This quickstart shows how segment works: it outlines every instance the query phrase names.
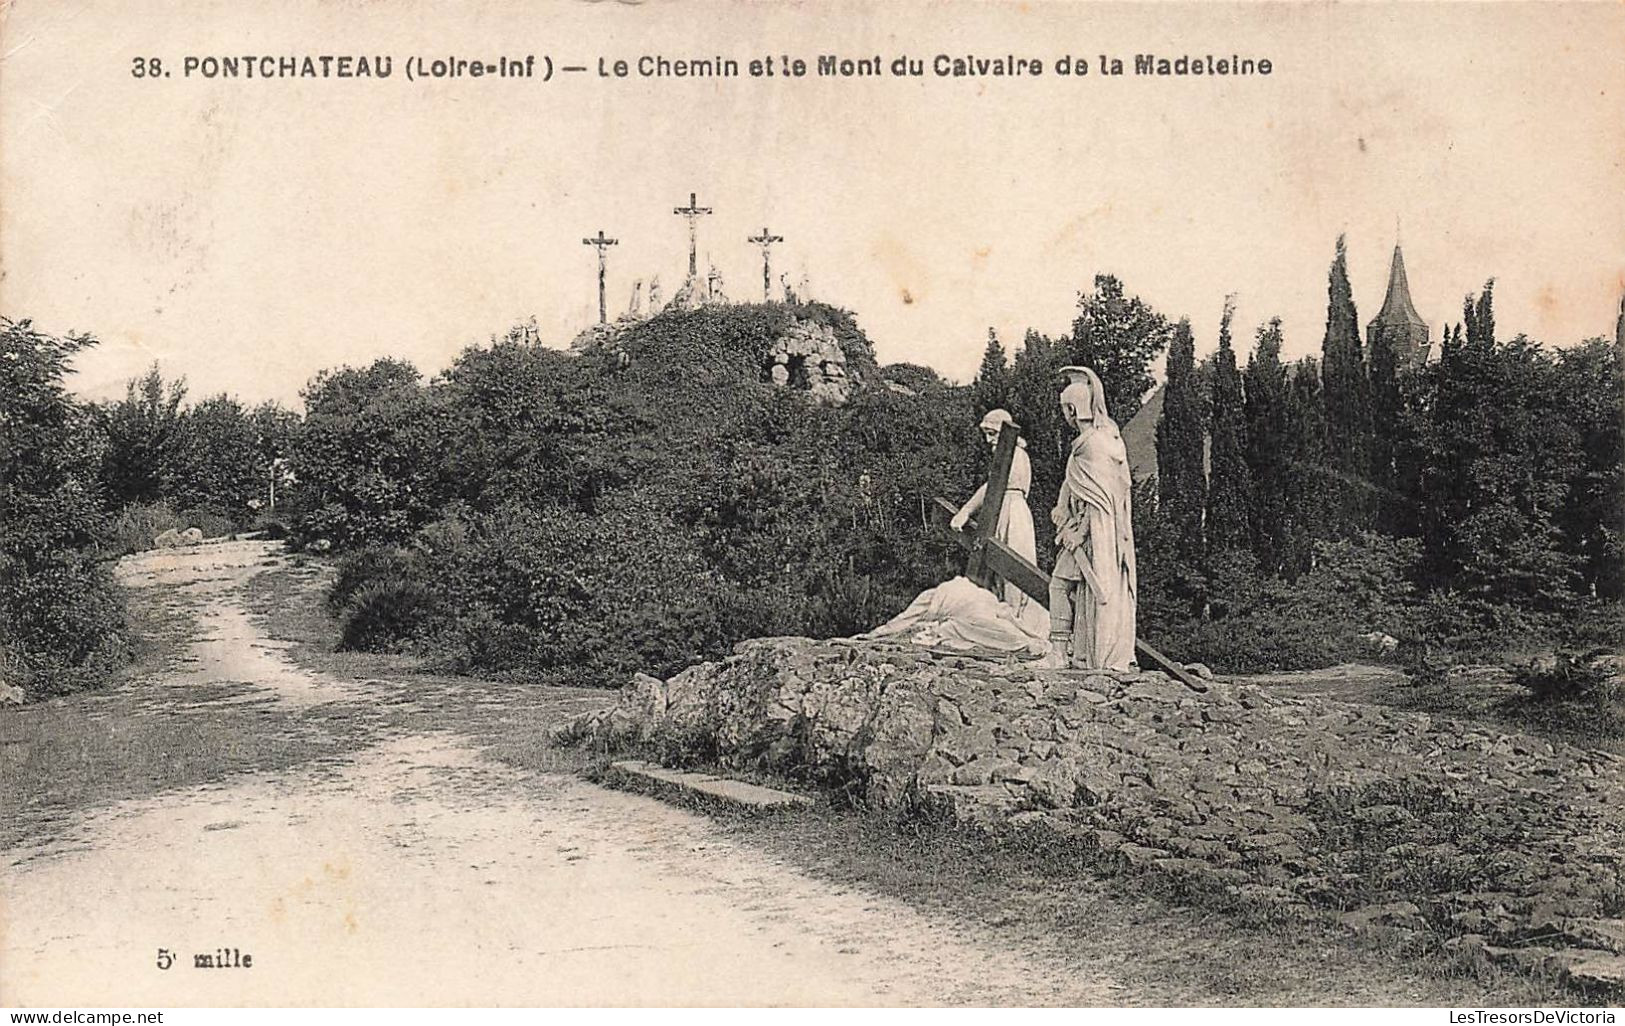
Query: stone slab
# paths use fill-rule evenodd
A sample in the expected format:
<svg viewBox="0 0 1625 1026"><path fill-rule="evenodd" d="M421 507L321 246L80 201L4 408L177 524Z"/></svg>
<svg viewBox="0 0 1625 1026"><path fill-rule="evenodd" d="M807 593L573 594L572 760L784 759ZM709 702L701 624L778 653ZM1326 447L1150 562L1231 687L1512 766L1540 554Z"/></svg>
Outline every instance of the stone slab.
<svg viewBox="0 0 1625 1026"><path fill-rule="evenodd" d="M666 787L697 793L748 809L759 810L778 810L813 806L814 800L809 797L733 779L702 773L664 768L638 760L622 760L611 763L611 770Z"/></svg>

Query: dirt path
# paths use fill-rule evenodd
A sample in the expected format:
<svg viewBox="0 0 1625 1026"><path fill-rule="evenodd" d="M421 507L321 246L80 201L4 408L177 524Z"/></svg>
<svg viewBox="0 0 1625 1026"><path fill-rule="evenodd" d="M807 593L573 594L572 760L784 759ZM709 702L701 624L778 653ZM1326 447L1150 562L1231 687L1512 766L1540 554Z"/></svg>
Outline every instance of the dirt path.
<svg viewBox="0 0 1625 1026"><path fill-rule="evenodd" d="M393 731L293 770L257 773L100 808L77 817L50 838L0 852L0 1005L558 1004L1113 1004L1129 999L1119 986L887 898L814 879L761 852L729 840L706 818L563 775L528 772L485 757L473 741L448 730ZM368 702L368 685L310 674L286 659L285 644L266 639L243 605L243 586L276 555L268 544L234 543L130 559L121 574L152 601L179 597L198 604L198 628L183 666L142 685L164 689L176 715L212 703L251 703L296 717L329 702ZM252 958L250 968L195 969L194 956L227 948ZM160 947L179 954L173 969L156 967ZM260 715L248 721L277 730L278 717Z"/></svg>

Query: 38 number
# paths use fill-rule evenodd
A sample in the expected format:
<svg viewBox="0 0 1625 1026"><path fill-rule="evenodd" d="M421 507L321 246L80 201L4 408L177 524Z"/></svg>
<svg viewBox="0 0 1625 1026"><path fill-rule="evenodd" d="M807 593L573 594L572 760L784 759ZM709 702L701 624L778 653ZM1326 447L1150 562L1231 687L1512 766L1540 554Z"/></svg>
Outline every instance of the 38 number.
<svg viewBox="0 0 1625 1026"><path fill-rule="evenodd" d="M132 60L131 75L136 78L155 78L164 76L161 58L155 57L137 57Z"/></svg>

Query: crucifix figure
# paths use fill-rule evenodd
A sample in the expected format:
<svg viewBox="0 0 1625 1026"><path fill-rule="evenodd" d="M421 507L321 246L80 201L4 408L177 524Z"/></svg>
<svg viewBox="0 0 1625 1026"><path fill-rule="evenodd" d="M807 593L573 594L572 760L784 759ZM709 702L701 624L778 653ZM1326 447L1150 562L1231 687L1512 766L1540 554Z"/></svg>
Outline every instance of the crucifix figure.
<svg viewBox="0 0 1625 1026"><path fill-rule="evenodd" d="M600 323L607 323L607 317L605 291L606 256L607 247L618 244L618 239L607 238L601 228L596 237L583 238L583 243L597 247L598 269L598 300Z"/></svg>
<svg viewBox="0 0 1625 1026"><path fill-rule="evenodd" d="M763 298L765 303L770 300L770 250L773 243L785 241L782 236L772 235L765 225L760 235L749 237L747 241L761 246L763 257Z"/></svg>
<svg viewBox="0 0 1625 1026"><path fill-rule="evenodd" d="M689 206L674 208L674 214L684 216L688 222L690 238L690 245L688 269L688 276L691 280L697 276L697 225L699 217L709 215L713 212L711 208L698 206L696 194L691 192Z"/></svg>

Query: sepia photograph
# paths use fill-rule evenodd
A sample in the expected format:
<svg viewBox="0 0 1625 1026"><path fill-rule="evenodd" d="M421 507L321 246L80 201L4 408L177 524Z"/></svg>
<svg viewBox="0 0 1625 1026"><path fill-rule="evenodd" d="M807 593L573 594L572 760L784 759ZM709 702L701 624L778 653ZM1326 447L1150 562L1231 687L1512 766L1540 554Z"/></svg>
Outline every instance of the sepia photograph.
<svg viewBox="0 0 1625 1026"><path fill-rule="evenodd" d="M78 0L0 1L0 1002L14 1022L191 1022L187 1010L314 1009L1025 1008L1399 1010L1448 1022L1612 1022L1625 987L1625 4L1603 3L572 0Z"/></svg>

